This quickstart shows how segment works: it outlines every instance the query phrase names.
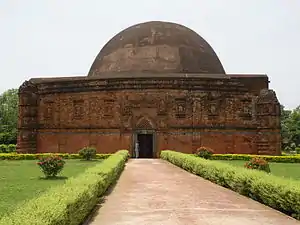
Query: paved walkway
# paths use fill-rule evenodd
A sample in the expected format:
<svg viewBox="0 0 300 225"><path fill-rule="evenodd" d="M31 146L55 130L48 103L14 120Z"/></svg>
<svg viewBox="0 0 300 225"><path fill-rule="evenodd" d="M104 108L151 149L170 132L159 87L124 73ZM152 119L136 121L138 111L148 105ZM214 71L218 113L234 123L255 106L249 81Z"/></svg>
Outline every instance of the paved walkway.
<svg viewBox="0 0 300 225"><path fill-rule="evenodd" d="M105 202L97 212L95 216L89 224L94 225L174 225L180 224L187 225L265 225L293 225L300 224L300 222L293 219L250 199L191 174L160 159L131 159L127 164L125 169L112 193L107 196Z"/></svg>

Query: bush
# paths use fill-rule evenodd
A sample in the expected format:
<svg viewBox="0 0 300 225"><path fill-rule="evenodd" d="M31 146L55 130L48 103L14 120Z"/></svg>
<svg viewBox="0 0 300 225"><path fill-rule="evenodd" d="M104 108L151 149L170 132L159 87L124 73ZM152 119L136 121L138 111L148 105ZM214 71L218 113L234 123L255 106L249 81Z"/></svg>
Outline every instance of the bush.
<svg viewBox="0 0 300 225"><path fill-rule="evenodd" d="M254 169L264 171L268 173L270 173L270 169L269 165L267 161L261 158L257 157L251 159L247 162L246 162L244 167L250 169Z"/></svg>
<svg viewBox="0 0 300 225"><path fill-rule="evenodd" d="M16 145L14 144L9 144L7 147L8 151L7 152L9 153L16 152Z"/></svg>
<svg viewBox="0 0 300 225"><path fill-rule="evenodd" d="M15 145L17 138L17 134L16 130L14 130L10 132L1 132L0 135L0 143L7 144L7 145L10 144L14 143Z"/></svg>
<svg viewBox="0 0 300 225"><path fill-rule="evenodd" d="M98 202L100 197L103 195L110 185L116 181L124 168L128 155L128 151L122 150L112 155L102 162L94 166L87 169L81 174L75 177L68 179L65 184L50 188L50 189L38 197L21 204L11 213L3 216L0 220L0 225L63 225L67 224L72 225L77 225L82 223Z"/></svg>
<svg viewBox="0 0 300 225"><path fill-rule="evenodd" d="M191 155L170 151L161 151L161 158L170 162L186 170L222 186L230 189L253 199L293 217L300 219L300 182L294 180L277 177L261 171L235 167L224 163L211 160L207 160Z"/></svg>
<svg viewBox="0 0 300 225"><path fill-rule="evenodd" d="M61 172L65 164L65 162L61 157L54 155L46 157L41 157L37 163L41 169L44 174L46 178L54 177L58 175L57 174Z"/></svg>
<svg viewBox="0 0 300 225"><path fill-rule="evenodd" d="M90 160L94 158L95 158L96 154L96 148L92 147L86 147L82 149L78 152L80 156L81 157L86 160Z"/></svg>
<svg viewBox="0 0 300 225"><path fill-rule="evenodd" d="M14 144L5 145L7 144L1 144L0 147L0 153L9 153L16 152L16 145Z"/></svg>
<svg viewBox="0 0 300 225"><path fill-rule="evenodd" d="M0 160L37 160L41 157L46 157L48 156L53 155L53 153L46 153L28 154L10 153L0 153ZM77 154L60 153L56 153L55 155L62 157L64 159L80 159L81 157ZM112 154L96 154L96 159L106 159Z"/></svg>
<svg viewBox="0 0 300 225"><path fill-rule="evenodd" d="M206 159L210 159L213 154L213 150L211 148L205 147L201 147L196 150L196 155L202 158Z"/></svg>
<svg viewBox="0 0 300 225"><path fill-rule="evenodd" d="M289 155L279 156L261 155L257 155L239 154L213 154L211 158L213 160L240 160L247 161L253 158L258 157L259 157L269 162L288 163L300 163L300 155Z"/></svg>
<svg viewBox="0 0 300 225"><path fill-rule="evenodd" d="M8 151L8 146L5 144L1 144L0 147L0 153L7 153Z"/></svg>

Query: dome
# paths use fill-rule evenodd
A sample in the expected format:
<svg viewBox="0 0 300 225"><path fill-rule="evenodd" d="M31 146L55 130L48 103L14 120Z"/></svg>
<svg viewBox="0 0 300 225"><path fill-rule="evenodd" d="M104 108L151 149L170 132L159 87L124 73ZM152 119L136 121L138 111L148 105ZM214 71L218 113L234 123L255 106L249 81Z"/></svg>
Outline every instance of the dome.
<svg viewBox="0 0 300 225"><path fill-rule="evenodd" d="M88 76L94 76L109 72L140 72L163 73L193 73L216 74L225 74L224 69L218 57L210 45L200 36L197 33L186 27L178 24L167 22L154 21L138 24L130 27L122 31L112 38L102 49L97 56L90 69Z"/></svg>

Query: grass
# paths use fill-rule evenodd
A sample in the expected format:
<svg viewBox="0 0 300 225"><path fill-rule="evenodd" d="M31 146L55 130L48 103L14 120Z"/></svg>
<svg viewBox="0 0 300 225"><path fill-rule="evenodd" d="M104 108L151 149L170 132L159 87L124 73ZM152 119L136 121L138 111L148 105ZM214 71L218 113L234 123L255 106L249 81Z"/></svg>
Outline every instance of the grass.
<svg viewBox="0 0 300 225"><path fill-rule="evenodd" d="M300 164L298 163L269 163L271 171L271 172L273 175L282 177L287 178L295 179L296 180L300 180ZM236 160L228 161L230 160L220 160L218 161L226 163L239 167L243 167L246 161Z"/></svg>
<svg viewBox="0 0 300 225"><path fill-rule="evenodd" d="M35 197L37 196L51 187L62 184L70 177L75 176L84 171L87 167L93 166L97 163L101 162L101 160L88 161L76 160L66 160L65 166L63 170L57 179L47 180L43 178L43 174L39 168L36 164L36 160L5 161L4 161L0 161L0 218L5 213L13 210L16 205L21 202Z"/></svg>

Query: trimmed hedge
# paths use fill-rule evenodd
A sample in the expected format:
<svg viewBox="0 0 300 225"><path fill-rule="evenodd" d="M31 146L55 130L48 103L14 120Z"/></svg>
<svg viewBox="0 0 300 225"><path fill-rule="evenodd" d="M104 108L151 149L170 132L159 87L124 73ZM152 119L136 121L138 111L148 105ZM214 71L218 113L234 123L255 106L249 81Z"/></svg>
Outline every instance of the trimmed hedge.
<svg viewBox="0 0 300 225"><path fill-rule="evenodd" d="M40 158L40 157L44 157L48 156L53 155L53 154L61 157L64 159L81 159L82 157L78 154L60 153L50 153L32 154L28 154L10 153L0 153L0 160L36 160ZM96 154L96 159L107 159L112 154Z"/></svg>
<svg viewBox="0 0 300 225"><path fill-rule="evenodd" d="M220 162L210 160L206 160L195 156L177 152L169 151L161 151L161 158L170 162L175 165L215 183L244 195L282 212L299 220L300 218L300 182L293 180L274 176L261 171L251 170L243 168L239 168Z"/></svg>
<svg viewBox="0 0 300 225"><path fill-rule="evenodd" d="M38 197L19 205L16 210L0 219L0 225L67 225L79 225L84 221L91 211L99 201L99 197L103 195L110 185L114 183L117 180L123 169L128 156L128 151L122 149L102 162L93 167L87 169L81 174L79 176L70 178L65 184L57 186L44 193Z"/></svg>
<svg viewBox="0 0 300 225"><path fill-rule="evenodd" d="M289 155L279 156L261 155L256 155L238 154L213 154L210 159L215 160L241 160L248 161L253 158L257 157L262 158L269 162L288 163L300 163L300 155Z"/></svg>

